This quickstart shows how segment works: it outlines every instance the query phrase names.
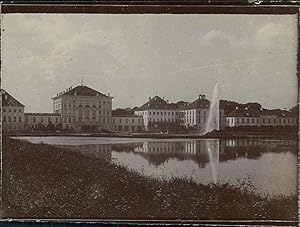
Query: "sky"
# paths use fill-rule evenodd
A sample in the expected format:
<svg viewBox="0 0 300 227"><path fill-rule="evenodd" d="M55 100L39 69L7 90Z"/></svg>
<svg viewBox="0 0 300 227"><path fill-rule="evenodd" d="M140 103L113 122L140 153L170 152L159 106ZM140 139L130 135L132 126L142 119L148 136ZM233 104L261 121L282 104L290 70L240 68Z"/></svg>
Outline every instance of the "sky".
<svg viewBox="0 0 300 227"><path fill-rule="evenodd" d="M266 108L290 108L297 103L296 53L297 49L297 15L214 15L142 14L138 15L96 14L2 14L1 87L25 105L25 112L52 112L52 97L63 90L80 85L83 77L83 84L99 91L113 96L113 108L141 106L151 97L158 95L172 102L183 101L193 102L201 94L205 94L210 100L215 83L219 84L220 98L244 103L249 102L259 102Z"/></svg>

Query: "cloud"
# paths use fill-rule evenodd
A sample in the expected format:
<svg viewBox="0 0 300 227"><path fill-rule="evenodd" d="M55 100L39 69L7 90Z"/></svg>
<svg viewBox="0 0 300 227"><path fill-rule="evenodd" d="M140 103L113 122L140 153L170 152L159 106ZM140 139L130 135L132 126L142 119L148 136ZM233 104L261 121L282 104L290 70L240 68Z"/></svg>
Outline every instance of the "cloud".
<svg viewBox="0 0 300 227"><path fill-rule="evenodd" d="M296 29L292 30L289 26L285 26L285 24L281 23L269 23L258 29L258 30L255 35L255 41L259 48L271 48L275 46L286 48L289 46L295 47L296 42L296 38L295 33L297 32Z"/></svg>

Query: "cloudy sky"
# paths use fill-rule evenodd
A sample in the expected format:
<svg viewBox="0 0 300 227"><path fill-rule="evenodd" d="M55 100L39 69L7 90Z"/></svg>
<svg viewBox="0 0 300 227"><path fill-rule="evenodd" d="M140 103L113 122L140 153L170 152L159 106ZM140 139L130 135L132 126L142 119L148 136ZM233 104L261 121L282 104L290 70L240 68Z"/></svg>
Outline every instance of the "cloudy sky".
<svg viewBox="0 0 300 227"><path fill-rule="evenodd" d="M114 97L113 108L139 106L146 102L150 96L159 95L173 102L181 100L192 101L200 94L205 94L211 99L214 83L219 82L221 98L243 102L259 102L267 108L289 108L295 105L297 101L296 64L297 17L292 15L175 15L99 15L11 14L3 15L2 52L2 87L24 104L27 112L52 112L52 97L57 93L71 86L81 85L82 74L84 79L84 84L104 93L109 93Z"/></svg>

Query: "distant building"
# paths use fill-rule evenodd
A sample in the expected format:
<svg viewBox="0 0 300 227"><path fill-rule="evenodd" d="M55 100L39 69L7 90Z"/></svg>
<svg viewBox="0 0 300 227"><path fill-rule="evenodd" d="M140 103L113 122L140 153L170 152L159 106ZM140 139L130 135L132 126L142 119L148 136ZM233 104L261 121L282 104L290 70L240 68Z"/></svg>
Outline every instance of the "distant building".
<svg viewBox="0 0 300 227"><path fill-rule="evenodd" d="M140 132L144 130L143 118L142 116L134 115L115 115L112 117L113 125L113 130L116 132Z"/></svg>
<svg viewBox="0 0 300 227"><path fill-rule="evenodd" d="M183 123L185 127L190 128L190 127L194 128L201 133L204 133L205 131L208 120L209 114L210 101L206 99L206 95L199 95L199 96L196 100L189 104L182 107L180 110L182 113L182 123ZM224 111L220 106L219 121L220 128L224 128L225 124L224 119Z"/></svg>
<svg viewBox="0 0 300 227"><path fill-rule="evenodd" d="M165 100L165 99L158 96L152 97L154 98L149 97L149 101L147 102L136 110L135 109L135 114L139 116L142 116L144 125L146 131L149 131L158 126L162 123L180 123L181 118L176 104L169 104L168 100Z"/></svg>
<svg viewBox="0 0 300 227"><path fill-rule="evenodd" d="M52 127L59 128L61 123L61 117L59 113L25 113L25 129L34 129L39 128Z"/></svg>
<svg viewBox="0 0 300 227"><path fill-rule="evenodd" d="M17 100L11 95L3 89L1 89L2 103L2 120L3 124L2 125L4 132L14 132L19 131L24 129L24 110L25 106Z"/></svg>
<svg viewBox="0 0 300 227"><path fill-rule="evenodd" d="M225 119L227 128L228 127L247 126L292 126L297 124L297 120L296 116L289 111L285 110L276 109L274 110L269 110L261 108L252 110L246 107L242 109L238 108L227 115Z"/></svg>
<svg viewBox="0 0 300 227"><path fill-rule="evenodd" d="M100 131L104 129L111 131L112 129L112 99L114 98L109 96L111 95L106 95L86 86L81 85L74 88L70 88L63 92L58 93L53 99L53 112L61 114L61 119L62 127L65 128L73 129L76 131Z"/></svg>

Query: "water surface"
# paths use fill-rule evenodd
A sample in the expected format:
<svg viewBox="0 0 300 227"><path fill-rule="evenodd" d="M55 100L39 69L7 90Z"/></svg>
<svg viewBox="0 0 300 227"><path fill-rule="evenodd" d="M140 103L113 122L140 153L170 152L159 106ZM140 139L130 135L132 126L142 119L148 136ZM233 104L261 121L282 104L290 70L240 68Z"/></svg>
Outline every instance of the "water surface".
<svg viewBox="0 0 300 227"><path fill-rule="evenodd" d="M205 139L174 139L116 138L74 137L17 137L35 143L45 143L54 145L67 147L74 151L93 158L100 158L119 165L124 165L131 171L135 171L145 176L160 179L169 179L176 177L191 179L196 182L204 184L221 183L228 183L240 186L245 186L257 193L271 195L281 194L285 195L296 194L297 170L297 152L296 141L288 140L273 140L253 139L231 140Z"/></svg>

